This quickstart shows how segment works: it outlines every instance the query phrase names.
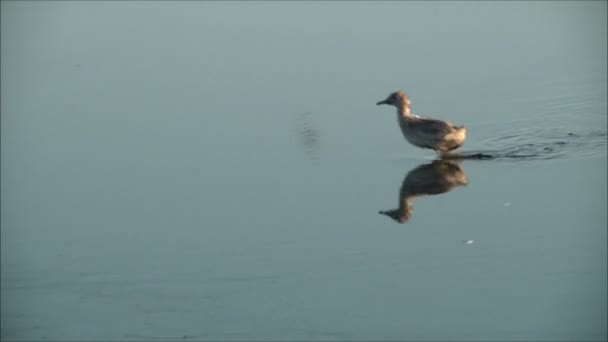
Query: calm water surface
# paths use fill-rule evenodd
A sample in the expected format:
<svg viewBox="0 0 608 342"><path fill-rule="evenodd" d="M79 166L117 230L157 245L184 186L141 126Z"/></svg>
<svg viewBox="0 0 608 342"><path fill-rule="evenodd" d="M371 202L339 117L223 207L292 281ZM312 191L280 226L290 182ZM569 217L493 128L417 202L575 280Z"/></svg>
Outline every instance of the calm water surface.
<svg viewBox="0 0 608 342"><path fill-rule="evenodd" d="M606 2L388 2L382 3L288 2L1 2L2 198L1 263L1 335L3 340L606 340L607 135ZM394 109L374 104L398 88L409 92L416 114L451 120L469 127L469 138L462 151L491 153L495 159L431 164L435 153L408 146L397 127ZM377 212L408 208L404 225Z"/></svg>

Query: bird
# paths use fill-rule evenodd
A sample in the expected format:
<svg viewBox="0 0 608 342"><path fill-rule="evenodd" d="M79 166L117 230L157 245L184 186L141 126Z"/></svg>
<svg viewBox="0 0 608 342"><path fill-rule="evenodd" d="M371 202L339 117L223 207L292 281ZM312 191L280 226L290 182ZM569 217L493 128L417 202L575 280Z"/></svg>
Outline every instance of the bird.
<svg viewBox="0 0 608 342"><path fill-rule="evenodd" d="M396 91L388 96L385 100L377 102L377 105L391 105L397 107L398 123L405 138L408 142L418 147L435 150L440 156L444 155L448 152L457 149L463 145L466 139L467 128L463 126L458 126L448 121L420 117L411 112L411 98L403 91Z"/></svg>
<svg viewBox="0 0 608 342"><path fill-rule="evenodd" d="M437 195L451 191L455 187L468 185L468 179L458 160L446 160L438 159L430 163L421 165L407 173L403 180L399 193L399 204L398 208L389 210L379 211L379 214L385 215L391 218L398 223L405 223L411 218L413 211L413 201L415 198L427 195Z"/></svg>

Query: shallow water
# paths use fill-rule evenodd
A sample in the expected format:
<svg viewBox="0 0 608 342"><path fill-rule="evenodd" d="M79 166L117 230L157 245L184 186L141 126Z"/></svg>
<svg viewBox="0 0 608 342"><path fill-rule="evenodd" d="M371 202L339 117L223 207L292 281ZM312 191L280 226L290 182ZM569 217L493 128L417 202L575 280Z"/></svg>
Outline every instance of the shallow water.
<svg viewBox="0 0 608 342"><path fill-rule="evenodd" d="M607 137L606 2L388 2L384 3L100 2L2 2L1 53L2 102L1 335L3 340L606 340ZM410 147L399 133L393 108L374 105L398 88L411 94L415 114L451 120L469 127L469 138L461 152L490 154L494 159L449 161L432 170L434 152ZM413 174L406 189L417 192L404 225L377 212L399 208L405 176Z"/></svg>

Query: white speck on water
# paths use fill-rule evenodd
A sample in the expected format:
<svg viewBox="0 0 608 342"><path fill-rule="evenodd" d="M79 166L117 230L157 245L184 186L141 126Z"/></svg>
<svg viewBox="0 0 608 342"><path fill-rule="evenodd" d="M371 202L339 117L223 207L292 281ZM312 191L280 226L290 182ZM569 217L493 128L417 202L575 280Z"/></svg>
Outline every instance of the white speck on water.
<svg viewBox="0 0 608 342"><path fill-rule="evenodd" d="M466 239L465 244L470 245L474 243L476 241L472 240L467 240Z"/></svg>
<svg viewBox="0 0 608 342"><path fill-rule="evenodd" d="M512 204L510 202L506 202L505 204L504 202L504 206L509 206Z"/></svg>

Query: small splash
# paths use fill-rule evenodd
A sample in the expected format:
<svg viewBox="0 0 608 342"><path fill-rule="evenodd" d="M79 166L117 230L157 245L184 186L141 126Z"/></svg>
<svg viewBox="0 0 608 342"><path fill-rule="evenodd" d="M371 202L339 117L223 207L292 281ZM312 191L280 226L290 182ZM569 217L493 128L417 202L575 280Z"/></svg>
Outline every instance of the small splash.
<svg viewBox="0 0 608 342"><path fill-rule="evenodd" d="M309 156L314 159L319 159L322 148L321 137L321 133L317 126L313 122L311 113L306 112L298 115L296 119L296 133L304 149Z"/></svg>

